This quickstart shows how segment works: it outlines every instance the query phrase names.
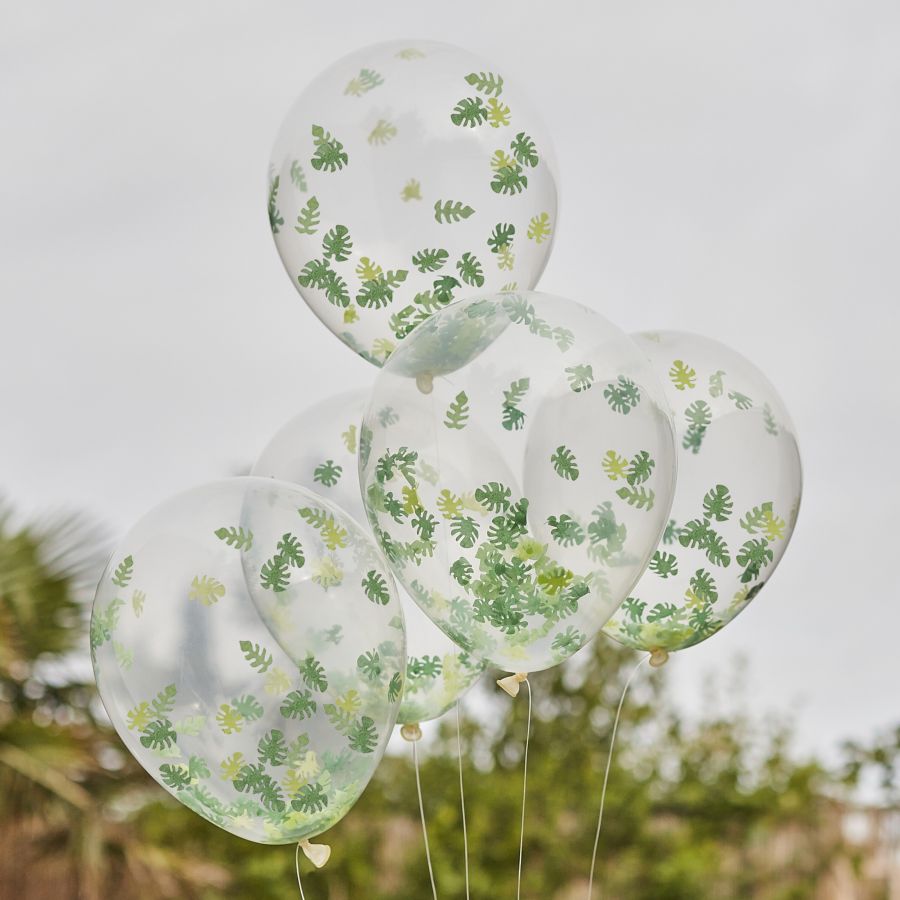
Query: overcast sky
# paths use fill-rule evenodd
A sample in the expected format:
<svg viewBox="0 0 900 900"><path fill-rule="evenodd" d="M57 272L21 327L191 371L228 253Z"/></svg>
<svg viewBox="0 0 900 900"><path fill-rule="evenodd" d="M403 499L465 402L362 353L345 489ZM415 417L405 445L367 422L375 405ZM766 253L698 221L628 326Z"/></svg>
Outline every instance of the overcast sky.
<svg viewBox="0 0 900 900"><path fill-rule="evenodd" d="M61 504L91 510L117 532L172 492L246 467L285 419L332 390L367 386L375 371L329 335L297 296L278 261L266 220L265 181L270 145L290 101L319 69L361 45L400 36L446 40L479 53L528 89L555 137L563 193L556 245L540 287L594 306L628 331L673 327L712 335L747 355L776 383L796 423L805 465L805 499L794 541L774 578L750 609L713 640L673 658L671 670L680 700L695 708L703 678L743 654L748 660L743 699L757 712L796 713L802 747L823 749L900 721L898 559L900 364L897 347L900 272L900 6L894 1L762 0L661 3L479 2L191 3L131 4L87 1L6 4L0 16L0 299L0 490L25 511Z"/></svg>

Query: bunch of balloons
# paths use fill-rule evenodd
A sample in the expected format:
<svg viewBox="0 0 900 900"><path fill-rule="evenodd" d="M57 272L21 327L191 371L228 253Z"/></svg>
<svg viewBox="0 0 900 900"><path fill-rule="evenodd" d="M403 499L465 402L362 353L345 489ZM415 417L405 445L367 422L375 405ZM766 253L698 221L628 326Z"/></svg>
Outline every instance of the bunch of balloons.
<svg viewBox="0 0 900 900"><path fill-rule="evenodd" d="M776 391L750 362L712 339L669 331L628 336L594 310L571 300L532 291L547 261L557 225L557 180L550 137L516 86L479 58L441 43L388 43L366 48L336 63L311 83L288 114L273 149L267 211L275 242L291 282L326 327L379 370L369 391L330 397L288 422L263 451L250 476L209 484L169 500L144 517L120 542L97 589L91 625L91 651L100 695L124 743L157 781L192 810L230 832L261 843L302 843L316 863L326 854L307 842L346 815L372 777L396 721L412 728L453 708L489 664L522 677L565 661L600 633L652 654L655 663L718 632L752 601L777 567L794 529L801 495L801 469L793 425Z"/></svg>

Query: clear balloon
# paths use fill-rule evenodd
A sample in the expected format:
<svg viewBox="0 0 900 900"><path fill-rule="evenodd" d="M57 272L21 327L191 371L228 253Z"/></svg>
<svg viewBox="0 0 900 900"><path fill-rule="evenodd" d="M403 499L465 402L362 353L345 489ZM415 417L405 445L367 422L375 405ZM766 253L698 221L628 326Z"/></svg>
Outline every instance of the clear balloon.
<svg viewBox="0 0 900 900"><path fill-rule="evenodd" d="M396 719L404 678L406 632L391 577L371 539L351 518L312 492L273 479L237 478L202 486L171 499L146 515L124 538L105 570L95 597L91 626L92 659L101 698L122 741L148 772L182 803L213 823L241 837L267 844L292 843L317 835L342 818L360 796L380 760Z"/></svg>
<svg viewBox="0 0 900 900"><path fill-rule="evenodd" d="M662 387L633 341L601 316L572 301L537 293L495 295L458 302L418 327L400 346L376 379L360 435L360 471L369 520L395 574L430 618L460 646L497 666L517 672L535 671L561 662L591 639L626 597L646 565L665 527L674 487L674 432ZM381 412L389 407L397 421L387 422Z"/></svg>
<svg viewBox="0 0 900 900"><path fill-rule="evenodd" d="M357 391L330 397L296 416L281 428L262 452L253 469L253 475L268 476L297 483L316 490L361 521L366 521L359 484L357 455L359 428L367 397L367 392ZM480 677L485 665L456 645L427 618L402 588L398 591L406 622L408 660L398 723L411 724L436 718L451 708ZM378 419L387 429L398 422L398 414L390 406L377 411Z"/></svg>
<svg viewBox="0 0 900 900"><path fill-rule="evenodd" d="M278 250L290 278L308 305L333 333L370 362L380 366L398 343L421 321L450 302L473 292L534 287L549 257L557 220L557 187L550 136L519 89L490 62L447 44L417 41L381 43L356 51L324 71L305 89L287 115L272 151L268 199L269 219Z"/></svg>
<svg viewBox="0 0 900 900"><path fill-rule="evenodd" d="M605 626L605 633L634 648L666 651L687 648L715 634L748 605L771 576L782 557L795 526L802 490L801 464L793 424L777 392L758 369L738 353L716 341L697 335L666 331L635 336L665 386L675 417L679 445L678 480L669 523L650 565L617 615Z"/></svg>

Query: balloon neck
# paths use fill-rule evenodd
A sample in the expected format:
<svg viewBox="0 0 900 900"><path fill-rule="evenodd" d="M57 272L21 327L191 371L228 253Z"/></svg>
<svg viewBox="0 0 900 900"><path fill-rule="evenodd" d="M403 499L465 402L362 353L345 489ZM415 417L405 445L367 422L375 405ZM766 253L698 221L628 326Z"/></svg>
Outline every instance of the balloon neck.
<svg viewBox="0 0 900 900"><path fill-rule="evenodd" d="M426 395L432 393L433 389L433 374L426 372L417 374L416 379L416 386L421 393Z"/></svg>
<svg viewBox="0 0 900 900"><path fill-rule="evenodd" d="M411 743L418 742L422 737L422 732L418 723L409 723L403 725L400 730L401 737L405 740Z"/></svg>
<svg viewBox="0 0 900 900"><path fill-rule="evenodd" d="M316 868L322 868L328 861L331 854L331 850L330 846L323 844L313 844L307 838L299 842L300 847L304 854Z"/></svg>
<svg viewBox="0 0 900 900"><path fill-rule="evenodd" d="M527 681L527 673L516 673L497 680L498 686L513 698L518 696L521 684Z"/></svg>
<svg viewBox="0 0 900 900"><path fill-rule="evenodd" d="M669 660L669 654L664 648L655 648L650 651L649 663L651 667L658 668L662 667Z"/></svg>

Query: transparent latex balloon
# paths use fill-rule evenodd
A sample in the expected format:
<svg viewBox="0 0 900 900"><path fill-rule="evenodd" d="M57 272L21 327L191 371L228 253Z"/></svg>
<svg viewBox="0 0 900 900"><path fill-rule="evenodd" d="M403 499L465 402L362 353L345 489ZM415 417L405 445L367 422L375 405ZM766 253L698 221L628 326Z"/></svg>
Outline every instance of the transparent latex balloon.
<svg viewBox="0 0 900 900"><path fill-rule="evenodd" d="M269 219L278 251L295 288L327 327L364 358L379 366L418 322L455 300L478 292L531 288L537 283L550 253L557 220L557 186L550 135L517 86L496 65L448 44L421 42L388 42L360 49L322 72L301 94L284 121L272 151L268 199Z"/></svg>
<svg viewBox="0 0 900 900"><path fill-rule="evenodd" d="M182 803L213 823L241 837L267 844L291 843L317 835L342 818L360 796L380 760L395 721L402 689L405 654L404 623L391 577L370 537L348 516L312 492L273 479L235 478L206 485L174 497L147 514L122 540L103 575L95 597L91 625L92 658L101 698L122 741L148 772ZM278 641L269 626L278 624Z"/></svg>
<svg viewBox="0 0 900 900"><path fill-rule="evenodd" d="M794 529L801 497L802 481L799 453L791 419L776 391L756 367L733 350L711 339L691 334L667 331L641 334L635 338L666 386L667 396L675 417L679 450L677 487L668 526L647 570L615 617L605 626L605 633L632 647L649 650L677 650L694 645L716 633L751 602L777 567Z"/></svg>
<svg viewBox="0 0 900 900"><path fill-rule="evenodd" d="M293 418L272 438L253 468L253 475L270 476L314 489L364 523L366 519L359 486L357 455L359 428L368 392L356 391L330 397ZM436 718L451 708L478 679L485 665L456 645L426 617L402 588L398 591L406 620L408 660L398 723L411 724ZM387 406L377 411L378 420L386 429L398 423L398 412Z"/></svg>
<svg viewBox="0 0 900 900"><path fill-rule="evenodd" d="M648 562L665 527L674 487L674 433L662 386L632 340L598 314L572 301L537 293L489 295L455 303L418 327L401 345L376 379L360 435L360 471L369 520L394 572L426 614L462 647L499 667L517 672L544 669L572 655L597 632L627 595ZM614 453L619 480L609 479L609 451ZM468 350L451 344L461 333L467 334ZM393 409L398 419L388 425L380 411Z"/></svg>

